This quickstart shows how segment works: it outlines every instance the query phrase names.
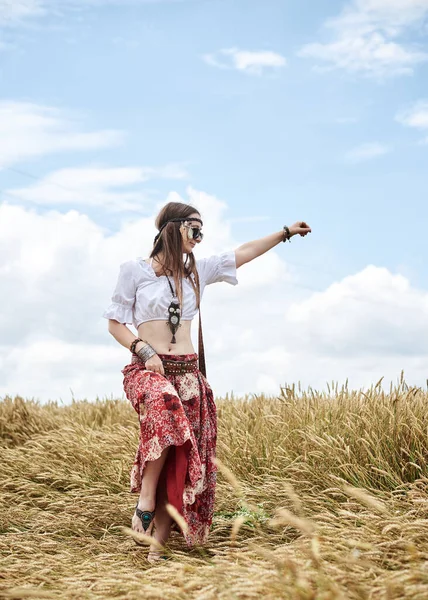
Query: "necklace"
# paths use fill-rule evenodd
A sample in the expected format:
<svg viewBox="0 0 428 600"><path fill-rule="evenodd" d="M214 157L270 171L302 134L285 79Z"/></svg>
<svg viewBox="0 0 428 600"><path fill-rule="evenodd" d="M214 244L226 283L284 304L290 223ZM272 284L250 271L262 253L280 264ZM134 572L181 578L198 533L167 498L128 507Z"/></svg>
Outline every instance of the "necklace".
<svg viewBox="0 0 428 600"><path fill-rule="evenodd" d="M173 288L169 279L168 275L166 275L170 288L172 295L172 300L168 308L168 321L165 325L169 326L172 333L171 343L176 343L175 332L176 334L177 329L181 326L180 322L181 318L181 312L178 298L174 292Z"/></svg>
<svg viewBox="0 0 428 600"><path fill-rule="evenodd" d="M163 263L160 263L167 279L171 292L172 296L172 300L168 308L168 320L166 324L170 329L173 335L172 336L171 343L176 343L175 334L177 330L181 325L180 321L181 319L181 311L178 297L175 293L168 276L165 270Z"/></svg>

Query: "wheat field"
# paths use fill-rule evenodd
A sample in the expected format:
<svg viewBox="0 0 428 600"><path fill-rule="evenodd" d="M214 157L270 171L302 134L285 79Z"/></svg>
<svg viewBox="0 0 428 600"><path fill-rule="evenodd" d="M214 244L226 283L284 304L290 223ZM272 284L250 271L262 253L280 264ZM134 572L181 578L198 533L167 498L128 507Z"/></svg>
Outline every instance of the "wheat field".
<svg viewBox="0 0 428 600"><path fill-rule="evenodd" d="M93 599L117 598L225 600L244 599L428 599L428 438L427 391L407 386L402 373L400 382L387 393L377 384L366 390L353 391L333 384L323 393L297 386L282 387L277 397L252 394L244 398L217 398L219 429L217 452L219 468L215 515L208 545L188 551L179 532L173 532L166 551L169 559L153 566L146 561L147 547L136 545L129 529L136 496L129 493L129 473L138 440L137 417L126 400L76 401L66 407L5 396L0 403L1 461L0 598Z"/></svg>

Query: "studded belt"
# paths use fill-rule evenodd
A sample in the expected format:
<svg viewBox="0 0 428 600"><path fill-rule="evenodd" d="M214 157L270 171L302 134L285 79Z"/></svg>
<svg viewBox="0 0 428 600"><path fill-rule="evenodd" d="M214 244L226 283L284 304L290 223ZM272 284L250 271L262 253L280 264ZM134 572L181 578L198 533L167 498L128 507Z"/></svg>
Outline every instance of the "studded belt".
<svg viewBox="0 0 428 600"><path fill-rule="evenodd" d="M197 359L190 361L183 361L163 359L162 360L165 374L169 375L176 374L182 374L190 372L198 372L198 363Z"/></svg>

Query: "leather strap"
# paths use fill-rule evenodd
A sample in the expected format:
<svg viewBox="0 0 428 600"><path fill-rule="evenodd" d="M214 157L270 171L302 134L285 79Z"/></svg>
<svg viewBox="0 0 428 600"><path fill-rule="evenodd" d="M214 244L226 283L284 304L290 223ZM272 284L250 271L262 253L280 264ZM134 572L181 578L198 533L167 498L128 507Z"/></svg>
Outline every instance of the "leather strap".
<svg viewBox="0 0 428 600"><path fill-rule="evenodd" d="M206 379L207 378L206 371L205 355L204 353L203 338L201 320L201 300L200 291L199 276L198 278L199 300L199 334L198 349L199 365L199 369Z"/></svg>

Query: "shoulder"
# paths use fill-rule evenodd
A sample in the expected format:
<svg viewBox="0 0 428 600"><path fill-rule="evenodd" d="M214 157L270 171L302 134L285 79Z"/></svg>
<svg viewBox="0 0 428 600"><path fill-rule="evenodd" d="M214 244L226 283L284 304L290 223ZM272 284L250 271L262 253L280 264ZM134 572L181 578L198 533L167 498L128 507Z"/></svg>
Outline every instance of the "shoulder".
<svg viewBox="0 0 428 600"><path fill-rule="evenodd" d="M202 276L203 276L205 272L215 267L215 266L218 262L218 255L210 255L210 256L202 258L196 259L196 266L201 277Z"/></svg>
<svg viewBox="0 0 428 600"><path fill-rule="evenodd" d="M223 281L225 281L236 285L237 281L236 276L236 259L234 250L229 250L197 260L196 263L199 275L203 283L208 284Z"/></svg>
<svg viewBox="0 0 428 600"><path fill-rule="evenodd" d="M235 261L235 254L234 250L229 250L217 254L213 254L209 256L204 258L196 259L196 264L198 268L204 269L216 267L222 264Z"/></svg>
<svg viewBox="0 0 428 600"><path fill-rule="evenodd" d="M122 277L131 278L137 282L144 277L145 270L142 264L146 264L148 267L147 263L144 263L143 259L138 257L139 258L129 260L121 263L120 266L120 274Z"/></svg>

